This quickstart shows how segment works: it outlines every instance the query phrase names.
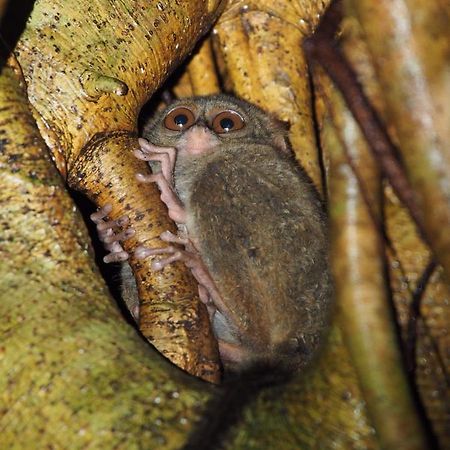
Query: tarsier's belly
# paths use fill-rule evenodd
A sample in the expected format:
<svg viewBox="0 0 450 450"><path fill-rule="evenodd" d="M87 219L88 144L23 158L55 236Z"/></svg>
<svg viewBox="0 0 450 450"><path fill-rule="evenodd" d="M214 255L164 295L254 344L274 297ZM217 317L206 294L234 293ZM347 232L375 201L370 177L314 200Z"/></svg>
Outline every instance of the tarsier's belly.
<svg viewBox="0 0 450 450"><path fill-rule="evenodd" d="M296 367L306 364L313 355L326 324L331 296L331 286L327 258L326 229L322 207L309 183L289 162L275 158L273 149L261 147L253 157L246 156L247 160L242 160L243 150L239 148L211 159L206 163L191 186L189 195L184 199L187 212L187 229L189 236L194 242L213 281L213 292L208 292L216 309L212 319L225 365L245 367L254 363L282 364ZM183 161L179 170L190 171Z"/></svg>

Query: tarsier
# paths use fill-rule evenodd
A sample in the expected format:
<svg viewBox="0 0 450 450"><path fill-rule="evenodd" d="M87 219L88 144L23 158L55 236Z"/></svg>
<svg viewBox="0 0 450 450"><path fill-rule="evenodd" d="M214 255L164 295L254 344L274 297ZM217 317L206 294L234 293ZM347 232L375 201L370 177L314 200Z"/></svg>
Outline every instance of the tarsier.
<svg viewBox="0 0 450 450"><path fill-rule="evenodd" d="M139 247L134 251L137 258L162 255L152 263L153 270L159 270L176 260L184 260L198 282L200 298L207 307L224 369L240 370L257 365L277 366L289 369L301 367L308 363L318 348L321 335L326 327L332 294L327 254L326 222L322 204L310 180L293 160L284 128L262 110L242 100L230 96L219 95L179 100L160 112L144 126L140 149L135 151L135 156L150 163L154 175L136 174L140 182L157 182L169 215L178 225L178 236L166 231L160 238L170 246L154 249ZM119 243L133 233L132 228L115 234L117 226L126 227L127 218L106 222L110 208L106 207L93 215L101 236L111 253L104 259L108 262L121 261L129 257ZM125 263L125 295L134 315L137 315L137 294L128 280L133 275Z"/></svg>

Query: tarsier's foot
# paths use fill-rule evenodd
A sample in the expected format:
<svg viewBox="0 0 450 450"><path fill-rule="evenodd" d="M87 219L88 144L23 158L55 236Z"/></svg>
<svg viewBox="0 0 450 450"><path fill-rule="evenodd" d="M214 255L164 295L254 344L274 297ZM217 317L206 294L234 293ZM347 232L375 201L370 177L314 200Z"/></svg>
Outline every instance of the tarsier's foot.
<svg viewBox="0 0 450 450"><path fill-rule="evenodd" d="M214 332L218 340L220 354L223 361L228 363L235 364L245 359L245 352L236 337L238 334L236 327L226 318L231 315L229 310L224 303L209 272L203 262L191 241L189 239L173 234L169 230L160 235L161 240L169 243L180 244L184 246L185 250L176 247L172 245L162 248L155 248L151 249L142 247L136 248L135 255L139 260L148 256L165 255L167 256L152 263L152 270L161 270L168 265L176 261L183 261L191 271L198 284L199 299L206 305Z"/></svg>
<svg viewBox="0 0 450 450"><path fill-rule="evenodd" d="M108 220L108 215L112 209L112 204L107 204L91 215L90 218L96 225L99 238L109 252L103 259L105 263L124 261L128 259L129 255L123 248L120 242L127 239L135 234L135 230L132 228L125 228L129 221L128 216L123 216L115 220ZM121 228L122 232L116 233L115 231L116 228Z"/></svg>

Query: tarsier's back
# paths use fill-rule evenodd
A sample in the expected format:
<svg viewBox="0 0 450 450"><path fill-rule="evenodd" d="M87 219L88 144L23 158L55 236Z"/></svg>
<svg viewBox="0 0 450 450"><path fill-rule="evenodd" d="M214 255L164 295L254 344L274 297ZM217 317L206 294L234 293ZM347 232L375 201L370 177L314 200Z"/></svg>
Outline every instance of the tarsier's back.
<svg viewBox="0 0 450 450"><path fill-rule="evenodd" d="M197 239L200 253L229 309L244 346L252 349L256 361L279 362L292 366L300 366L309 361L319 342L319 338L326 325L331 288L327 259L326 225L320 201L309 180L288 158L273 147L259 144L239 144L235 142L223 146L195 166L196 175L187 204L192 222L187 224L192 237ZM180 164L188 177L194 160Z"/></svg>

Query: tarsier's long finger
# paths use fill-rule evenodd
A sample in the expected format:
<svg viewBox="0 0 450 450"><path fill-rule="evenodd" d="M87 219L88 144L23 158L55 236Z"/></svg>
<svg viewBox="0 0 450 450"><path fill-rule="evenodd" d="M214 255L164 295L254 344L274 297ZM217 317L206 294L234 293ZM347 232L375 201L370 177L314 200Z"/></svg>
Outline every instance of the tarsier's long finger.
<svg viewBox="0 0 450 450"><path fill-rule="evenodd" d="M215 311L215 307L213 302L206 287L200 284L198 286L199 297L203 304L204 303L206 305L210 305Z"/></svg>
<svg viewBox="0 0 450 450"><path fill-rule="evenodd" d="M116 227L121 227L129 223L129 219L128 216L123 216L118 219L109 221L101 221L97 222L97 228L98 232L101 232L108 229L112 229Z"/></svg>
<svg viewBox="0 0 450 450"><path fill-rule="evenodd" d="M148 161L156 161L160 162L161 166L161 172L166 180L168 181L168 183L172 185L172 176L173 166L172 168L170 164L169 155L166 153L155 153L153 154L149 154L145 160Z"/></svg>
<svg viewBox="0 0 450 450"><path fill-rule="evenodd" d="M112 204L108 203L102 207L97 211L94 213L90 215L90 218L94 223L98 224L102 222L104 218L106 218L108 215L112 210Z"/></svg>
<svg viewBox="0 0 450 450"><path fill-rule="evenodd" d="M171 168L173 170L175 164L176 156L176 149L173 147L162 147L156 146L152 144L143 138L139 138L139 142L141 149L143 153L166 153L169 157Z"/></svg>
<svg viewBox="0 0 450 450"><path fill-rule="evenodd" d="M125 251L120 243L121 242L111 242L113 243L105 244L104 242L104 245L105 249L112 253L116 253L125 252Z"/></svg>
<svg viewBox="0 0 450 450"><path fill-rule="evenodd" d="M184 260L184 252L182 251L177 251L172 255L166 258L161 259L157 261L153 261L151 265L152 270L157 271L161 270L168 265L176 261Z"/></svg>
<svg viewBox="0 0 450 450"><path fill-rule="evenodd" d="M174 158L174 154L168 153L164 151L158 152L149 152L147 153L139 149L133 151L134 156L141 160L149 162L150 161L156 161L160 162L161 166L161 171L163 175L167 180L172 185L172 176L174 168L175 159ZM171 148L166 148L169 150Z"/></svg>
<svg viewBox="0 0 450 450"><path fill-rule="evenodd" d="M223 314L230 316L231 314L230 310L225 304L212 278L201 259L197 254L185 252L190 256L184 259L186 266L191 269L192 274L199 284L199 293L203 302L206 297L205 290L208 298L206 304L208 308L208 312L211 314L216 308L220 308Z"/></svg>
<svg viewBox="0 0 450 450"><path fill-rule="evenodd" d="M149 256L153 256L158 255L170 253L169 254L175 253L179 250L172 246L171 246L160 248L147 248L143 246L140 246L135 249L134 256L138 259L143 259Z"/></svg>
<svg viewBox="0 0 450 450"><path fill-rule="evenodd" d="M107 255L102 260L106 263L117 262L121 262L125 261L129 258L129 254L127 252L123 251L118 251L120 252L112 252Z"/></svg>
<svg viewBox="0 0 450 450"><path fill-rule="evenodd" d="M135 230L132 228L128 228L120 233L109 235L111 236L105 236L103 240L104 244L110 244L116 242L123 241L129 238L135 234Z"/></svg>
<svg viewBox="0 0 450 450"><path fill-rule="evenodd" d="M139 247L136 249L134 254L137 259L142 259L149 256L161 255L166 254L171 254L167 257L157 261L153 261L151 265L152 270L158 271L161 270L168 265L176 261L189 259L190 256L184 251L178 249L172 246L161 248L151 248Z"/></svg>
<svg viewBox="0 0 450 450"><path fill-rule="evenodd" d="M189 243L189 239L183 238L179 236L174 234L168 230L160 234L160 239L165 242L181 244L182 245L188 245Z"/></svg>
<svg viewBox="0 0 450 450"><path fill-rule="evenodd" d="M156 178L157 174L147 175L145 175L141 173L137 173L136 176L136 178L139 182L144 183L151 183L156 182Z"/></svg>

